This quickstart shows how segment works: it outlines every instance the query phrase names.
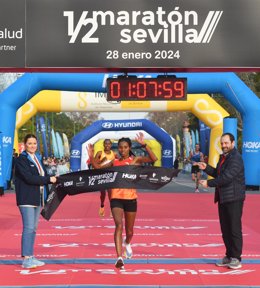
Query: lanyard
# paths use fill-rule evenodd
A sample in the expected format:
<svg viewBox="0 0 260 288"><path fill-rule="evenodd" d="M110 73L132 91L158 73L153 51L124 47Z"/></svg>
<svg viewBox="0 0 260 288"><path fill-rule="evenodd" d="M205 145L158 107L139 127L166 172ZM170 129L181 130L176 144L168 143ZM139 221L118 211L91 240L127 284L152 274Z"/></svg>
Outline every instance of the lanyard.
<svg viewBox="0 0 260 288"><path fill-rule="evenodd" d="M44 176L44 171L36 156L34 154L33 159L37 167L38 171L41 176Z"/></svg>

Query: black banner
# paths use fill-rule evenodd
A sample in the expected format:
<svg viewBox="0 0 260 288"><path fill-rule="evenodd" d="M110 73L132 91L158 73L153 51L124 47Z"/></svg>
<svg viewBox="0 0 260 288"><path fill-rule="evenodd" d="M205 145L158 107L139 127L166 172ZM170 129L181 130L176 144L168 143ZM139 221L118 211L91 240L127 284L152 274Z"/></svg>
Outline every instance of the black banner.
<svg viewBox="0 0 260 288"><path fill-rule="evenodd" d="M128 166L121 166L101 169L87 170L65 174L59 177L57 186L53 185L53 189L49 195L45 206L41 213L46 220L49 220L67 194L72 195L114 188L133 188L157 190L170 182L172 178L177 176L180 170L178 169L172 169L159 167L141 166L136 166L130 165Z"/></svg>
<svg viewBox="0 0 260 288"><path fill-rule="evenodd" d="M61 203L65 197L66 197L67 193L59 189L57 189L58 185L52 185L51 189L49 194L44 208L42 209L41 214L46 220L49 220Z"/></svg>
<svg viewBox="0 0 260 288"><path fill-rule="evenodd" d="M180 69L187 68L200 69L213 69L229 67L240 68L260 68L259 50L260 46L259 28L260 10L260 0L229 0L225 1L213 0L148 0L94 0L0 0L0 67L14 67L38 69L45 68L51 69L62 68L106 69L155 68Z"/></svg>

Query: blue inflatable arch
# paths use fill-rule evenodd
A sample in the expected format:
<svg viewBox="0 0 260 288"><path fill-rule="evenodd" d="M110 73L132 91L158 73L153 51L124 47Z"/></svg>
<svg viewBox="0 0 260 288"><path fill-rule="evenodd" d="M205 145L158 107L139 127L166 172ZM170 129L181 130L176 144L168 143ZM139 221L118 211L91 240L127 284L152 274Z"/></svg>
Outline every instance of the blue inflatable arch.
<svg viewBox="0 0 260 288"><path fill-rule="evenodd" d="M77 134L71 141L71 147L70 166L72 171L76 171L80 170L81 166L81 160L82 144L97 134L102 131L115 131L140 130L144 130L161 143L162 147L162 167L173 168L173 143L171 137L157 125L150 121L145 119L132 120L111 120L107 121L105 120L101 120L97 121Z"/></svg>
<svg viewBox="0 0 260 288"><path fill-rule="evenodd" d="M24 104L41 90L85 91L86 92L106 92L106 78L116 76L116 74L92 73L26 73L4 91L1 94L1 102L0 113L1 117L0 126L1 137L2 139L0 149L0 187L2 187L10 177L12 157L13 142L16 117L16 111ZM260 134L259 130L260 124L260 99L233 73L175 73L176 77L186 77L188 85L187 92L191 94L204 93L220 93L241 113L243 121L243 143L242 154L245 164L245 169L246 185L260 185ZM134 73L139 77L156 77L158 73L144 74Z"/></svg>

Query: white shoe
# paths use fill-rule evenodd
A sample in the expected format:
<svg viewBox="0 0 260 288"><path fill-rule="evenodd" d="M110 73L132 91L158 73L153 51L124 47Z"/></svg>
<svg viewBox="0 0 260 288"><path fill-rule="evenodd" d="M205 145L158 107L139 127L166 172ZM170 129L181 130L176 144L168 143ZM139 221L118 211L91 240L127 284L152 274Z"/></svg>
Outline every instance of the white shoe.
<svg viewBox="0 0 260 288"><path fill-rule="evenodd" d="M133 254L132 247L131 249L131 245L130 243L128 244L126 243L126 239L124 239L125 252L124 253L125 257L128 259L132 258Z"/></svg>
<svg viewBox="0 0 260 288"><path fill-rule="evenodd" d="M120 270L124 269L124 262L122 257L118 257L117 262L116 260L115 267L118 269L122 269Z"/></svg>
<svg viewBox="0 0 260 288"><path fill-rule="evenodd" d="M22 263L22 268L30 269L35 268L37 267L35 263L33 261L33 257L28 257L24 258L24 259Z"/></svg>
<svg viewBox="0 0 260 288"><path fill-rule="evenodd" d="M45 264L45 262L39 260L34 257L32 257L32 260L33 264L34 264L38 267L44 266Z"/></svg>

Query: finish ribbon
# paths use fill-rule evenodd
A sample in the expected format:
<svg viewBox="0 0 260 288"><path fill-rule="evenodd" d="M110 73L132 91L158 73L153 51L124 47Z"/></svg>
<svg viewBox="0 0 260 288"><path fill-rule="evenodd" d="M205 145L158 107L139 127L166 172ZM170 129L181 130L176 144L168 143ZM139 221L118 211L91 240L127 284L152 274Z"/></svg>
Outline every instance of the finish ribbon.
<svg viewBox="0 0 260 288"><path fill-rule="evenodd" d="M107 168L90 170L86 170L65 174L58 177L58 184L53 185L46 201L45 206L41 212L41 215L47 220L49 220L67 194L68 195L74 195L114 188L125 188L148 189L155 190L159 189L172 181L173 178L177 176L180 170L160 167L128 165L126 166L119 166Z"/></svg>

